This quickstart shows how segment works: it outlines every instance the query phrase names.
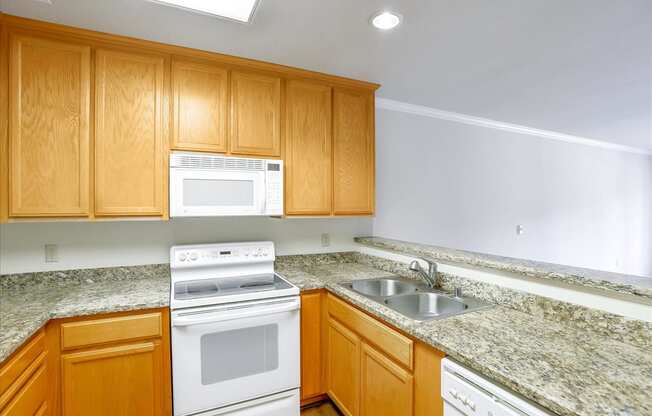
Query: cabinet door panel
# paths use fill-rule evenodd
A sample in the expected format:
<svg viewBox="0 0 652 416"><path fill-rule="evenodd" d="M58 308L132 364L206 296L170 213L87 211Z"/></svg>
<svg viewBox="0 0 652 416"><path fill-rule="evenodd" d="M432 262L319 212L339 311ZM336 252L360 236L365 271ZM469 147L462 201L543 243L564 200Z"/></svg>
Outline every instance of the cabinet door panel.
<svg viewBox="0 0 652 416"><path fill-rule="evenodd" d="M161 371L163 355L160 341L127 345L62 355L62 386L63 416L84 416L88 415L101 416L158 416L162 414L164 406L162 406L164 387Z"/></svg>
<svg viewBox="0 0 652 416"><path fill-rule="evenodd" d="M105 50L98 50L96 66L96 140L95 155L96 172L95 207L96 215L120 216L137 215L162 215L165 185L163 128L164 58Z"/></svg>
<svg viewBox="0 0 652 416"><path fill-rule="evenodd" d="M334 138L333 142L334 166L334 181L333 185L334 201L334 215L369 215L374 213L374 118L373 93L334 89Z"/></svg>
<svg viewBox="0 0 652 416"><path fill-rule="evenodd" d="M280 119L281 111L280 88L281 82L280 78L241 72L233 72L231 76L231 110L230 133L230 151L235 154L267 156L280 156Z"/></svg>
<svg viewBox="0 0 652 416"><path fill-rule="evenodd" d="M414 370L414 412L415 416L443 416L443 400L440 393L441 391L441 360L445 357L444 353L418 341L415 345Z"/></svg>
<svg viewBox="0 0 652 416"><path fill-rule="evenodd" d="M413 376L390 359L363 342L361 356L361 376L360 387L361 395L360 416L391 416L400 415L409 416L413 414ZM433 390L432 394L437 394Z"/></svg>
<svg viewBox="0 0 652 416"><path fill-rule="evenodd" d="M322 387L322 335L321 318L322 310L321 305L322 297L321 293L301 294L301 400L321 395L325 392Z"/></svg>
<svg viewBox="0 0 652 416"><path fill-rule="evenodd" d="M44 362L35 371L13 398L6 406L0 410L0 416L45 416L50 414L50 409L48 405L48 392L49 384L47 368Z"/></svg>
<svg viewBox="0 0 652 416"><path fill-rule="evenodd" d="M173 147L177 149L222 152L226 152L227 98L227 70L215 66L179 61L175 61L172 66L173 100L174 113L173 126Z"/></svg>
<svg viewBox="0 0 652 416"><path fill-rule="evenodd" d="M327 364L328 394L346 416L357 416L359 412L359 389L360 347L361 343L359 337L333 319L329 319L328 326L328 360Z"/></svg>
<svg viewBox="0 0 652 416"><path fill-rule="evenodd" d="M90 47L42 39L20 36L12 36L10 42L10 92L9 97L10 119L9 127L10 152L9 215L14 217L65 216L86 216L89 211L89 148L90 132L89 123L90 101Z"/></svg>
<svg viewBox="0 0 652 416"><path fill-rule="evenodd" d="M287 85L285 166L286 172L286 206L285 210L287 215L329 215L331 211L332 181L332 132L331 128L332 122L331 88L323 85L296 81L289 81Z"/></svg>

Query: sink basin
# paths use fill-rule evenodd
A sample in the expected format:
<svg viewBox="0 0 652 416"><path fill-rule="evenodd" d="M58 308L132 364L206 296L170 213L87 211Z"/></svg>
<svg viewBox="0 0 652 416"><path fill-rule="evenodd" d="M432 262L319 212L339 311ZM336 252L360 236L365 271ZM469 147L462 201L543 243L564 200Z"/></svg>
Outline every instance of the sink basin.
<svg viewBox="0 0 652 416"><path fill-rule="evenodd" d="M464 302L445 295L434 293L419 293L389 298L384 301L385 304L398 312L416 320L426 320L435 318L444 315L454 315L465 311L469 307Z"/></svg>
<svg viewBox="0 0 652 416"><path fill-rule="evenodd" d="M476 311L488 308L492 305L479 299L465 296L457 297L429 286L419 281L392 276L345 282L341 282L340 285L357 293L375 302L382 304L407 317L419 321L427 321L446 318L464 313Z"/></svg>
<svg viewBox="0 0 652 416"><path fill-rule="evenodd" d="M418 290L418 285L400 280L387 278L385 279L374 279L353 281L350 285L353 290L366 296L381 297L385 297L413 293Z"/></svg>

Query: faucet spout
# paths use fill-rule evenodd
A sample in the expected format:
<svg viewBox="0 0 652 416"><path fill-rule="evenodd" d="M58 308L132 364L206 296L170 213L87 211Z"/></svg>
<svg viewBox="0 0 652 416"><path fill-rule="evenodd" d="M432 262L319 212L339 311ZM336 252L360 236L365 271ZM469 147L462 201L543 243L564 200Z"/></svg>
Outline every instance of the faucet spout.
<svg viewBox="0 0 652 416"><path fill-rule="evenodd" d="M425 259L421 259L428 264L428 271L425 271L420 264L418 260L413 260L409 266L409 270L417 272L427 283L430 288L435 288L437 285L437 264L431 261Z"/></svg>

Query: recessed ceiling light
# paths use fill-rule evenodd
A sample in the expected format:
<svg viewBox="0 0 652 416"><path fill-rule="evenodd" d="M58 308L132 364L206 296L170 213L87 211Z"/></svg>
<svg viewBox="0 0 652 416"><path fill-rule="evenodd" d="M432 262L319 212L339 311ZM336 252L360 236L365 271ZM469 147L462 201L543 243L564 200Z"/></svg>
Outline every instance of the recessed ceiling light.
<svg viewBox="0 0 652 416"><path fill-rule="evenodd" d="M191 11L232 20L245 23L249 23L252 18L259 0L149 0L151 1Z"/></svg>
<svg viewBox="0 0 652 416"><path fill-rule="evenodd" d="M382 11L384 12L379 12L373 15L370 20L372 25L377 28L382 30L386 30L393 29L401 23L402 18L399 14L387 11Z"/></svg>

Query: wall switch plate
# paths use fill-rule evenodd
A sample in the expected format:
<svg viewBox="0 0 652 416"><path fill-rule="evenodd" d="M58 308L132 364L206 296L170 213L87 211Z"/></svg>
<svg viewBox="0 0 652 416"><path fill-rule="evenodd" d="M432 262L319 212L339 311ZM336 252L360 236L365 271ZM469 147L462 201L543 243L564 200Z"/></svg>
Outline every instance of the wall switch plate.
<svg viewBox="0 0 652 416"><path fill-rule="evenodd" d="M330 234L326 233L322 233L321 236L321 245L322 247L326 247L330 246Z"/></svg>
<svg viewBox="0 0 652 416"><path fill-rule="evenodd" d="M55 263L59 261L58 250L58 245L54 244L47 244L44 246L45 252L45 262L48 263Z"/></svg>

